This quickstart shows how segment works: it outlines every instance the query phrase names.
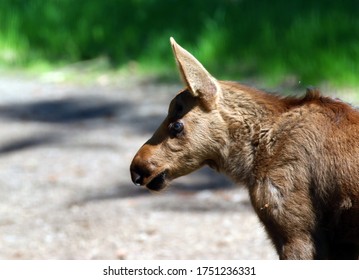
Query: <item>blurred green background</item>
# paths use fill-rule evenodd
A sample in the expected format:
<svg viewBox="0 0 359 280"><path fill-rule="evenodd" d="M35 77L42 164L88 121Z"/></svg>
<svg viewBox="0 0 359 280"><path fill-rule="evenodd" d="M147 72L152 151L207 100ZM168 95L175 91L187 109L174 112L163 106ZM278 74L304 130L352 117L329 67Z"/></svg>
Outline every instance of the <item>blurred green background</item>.
<svg viewBox="0 0 359 280"><path fill-rule="evenodd" d="M4 67L31 67L35 65L49 65L53 67L104 57L114 69L135 67L140 72L162 75L176 75L168 37L173 36L180 44L192 52L216 77L224 79L241 79L260 78L272 83L281 83L290 76L304 84L315 84L326 82L339 86L359 86L359 0L327 0L323 1L283 0L221 0L194 1L186 0L37 0L1 0L0 5L0 64Z"/></svg>

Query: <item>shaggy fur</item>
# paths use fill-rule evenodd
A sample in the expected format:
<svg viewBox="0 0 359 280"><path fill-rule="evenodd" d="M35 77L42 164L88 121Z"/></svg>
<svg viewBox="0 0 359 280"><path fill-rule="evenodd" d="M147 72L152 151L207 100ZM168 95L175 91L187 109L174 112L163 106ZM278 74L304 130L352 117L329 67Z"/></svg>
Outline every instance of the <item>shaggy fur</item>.
<svg viewBox="0 0 359 280"><path fill-rule="evenodd" d="M283 98L233 82L216 81L195 58L171 39L173 49L181 75L187 87L174 98L170 105L167 117L152 137L137 153L131 165L131 178L136 184L145 185L152 190L159 191L166 187L170 181L206 165L226 174L235 181L247 187L253 207L272 241L281 259L359 259L359 112L343 102L322 96L316 89L308 89L304 98Z"/></svg>

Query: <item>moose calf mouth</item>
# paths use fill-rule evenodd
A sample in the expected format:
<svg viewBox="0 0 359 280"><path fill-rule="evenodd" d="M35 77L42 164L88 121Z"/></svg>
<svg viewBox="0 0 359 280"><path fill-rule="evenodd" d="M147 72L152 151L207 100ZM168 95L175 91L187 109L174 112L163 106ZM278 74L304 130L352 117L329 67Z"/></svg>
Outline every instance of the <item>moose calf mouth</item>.
<svg viewBox="0 0 359 280"><path fill-rule="evenodd" d="M167 175L165 171L163 172L162 172L152 179L146 186L149 189L153 191L159 191L163 190L166 186L166 179Z"/></svg>

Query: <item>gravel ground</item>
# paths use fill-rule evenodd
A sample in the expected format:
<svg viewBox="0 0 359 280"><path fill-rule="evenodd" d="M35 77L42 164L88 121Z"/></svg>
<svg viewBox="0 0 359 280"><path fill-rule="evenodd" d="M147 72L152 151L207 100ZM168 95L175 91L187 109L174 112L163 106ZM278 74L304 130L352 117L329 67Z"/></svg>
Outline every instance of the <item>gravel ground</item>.
<svg viewBox="0 0 359 280"><path fill-rule="evenodd" d="M116 83L107 83L104 76L90 86L72 83L52 82L47 79L1 75L0 83L0 259L234 259L276 259L277 257L252 209L245 189L239 188L220 175L206 168L186 177L176 180L165 193L153 194L132 184L129 174L129 165L135 153L165 116L170 99L180 90L181 85L134 81L122 79Z"/></svg>

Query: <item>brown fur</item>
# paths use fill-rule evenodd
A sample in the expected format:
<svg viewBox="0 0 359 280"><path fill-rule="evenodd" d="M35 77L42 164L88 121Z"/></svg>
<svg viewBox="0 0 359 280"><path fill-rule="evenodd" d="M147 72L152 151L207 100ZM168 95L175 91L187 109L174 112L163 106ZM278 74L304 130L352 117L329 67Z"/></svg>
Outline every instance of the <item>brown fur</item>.
<svg viewBox="0 0 359 280"><path fill-rule="evenodd" d="M137 153L131 165L132 180L137 184L147 185L149 189L158 191L166 187L172 179L185 175L207 164L248 188L252 205L273 243L281 259L359 259L359 112L343 102L321 96L317 90L309 89L303 98L283 98L233 82L222 82L213 78L195 58L172 40L172 45L182 77L188 87L174 98L170 105L167 117L152 137ZM184 127L179 133L173 133L173 125L179 121Z"/></svg>

